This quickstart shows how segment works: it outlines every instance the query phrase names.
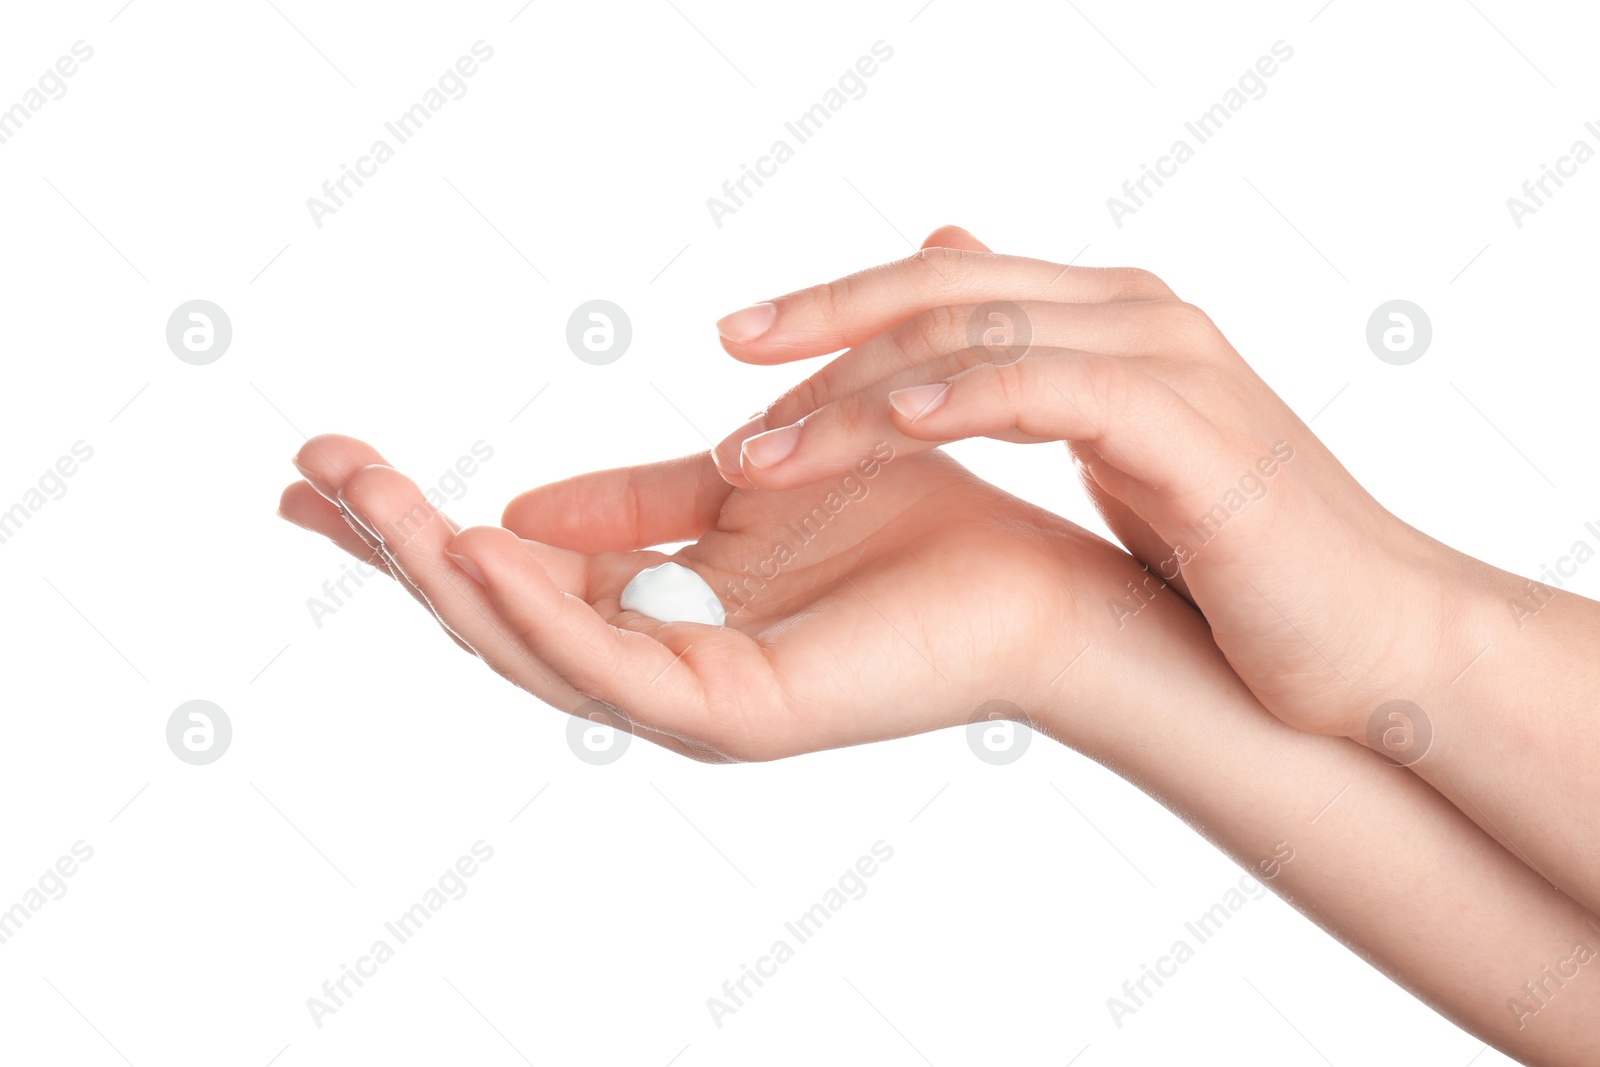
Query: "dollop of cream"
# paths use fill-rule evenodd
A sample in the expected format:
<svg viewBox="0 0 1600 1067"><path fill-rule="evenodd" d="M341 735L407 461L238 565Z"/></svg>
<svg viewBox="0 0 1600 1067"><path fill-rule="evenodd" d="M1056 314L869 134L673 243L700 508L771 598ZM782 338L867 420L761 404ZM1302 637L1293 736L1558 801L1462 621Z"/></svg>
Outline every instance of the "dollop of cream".
<svg viewBox="0 0 1600 1067"><path fill-rule="evenodd" d="M725 624L726 613L722 604L709 585L693 570L673 562L666 562L641 571L631 579L621 593L620 604L623 609L635 611L661 622L691 622L720 626Z"/></svg>

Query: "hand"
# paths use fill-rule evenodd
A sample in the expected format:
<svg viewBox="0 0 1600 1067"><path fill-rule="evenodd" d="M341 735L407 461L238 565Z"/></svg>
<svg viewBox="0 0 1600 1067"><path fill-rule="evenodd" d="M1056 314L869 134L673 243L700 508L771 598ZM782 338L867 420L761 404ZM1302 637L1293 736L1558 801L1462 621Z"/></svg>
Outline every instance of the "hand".
<svg viewBox="0 0 1600 1067"><path fill-rule="evenodd" d="M1230 663L1266 706L1291 725L1323 733L1361 737L1373 710L1394 696L1420 694L1417 678L1449 680L1481 649L1460 636L1468 574L1482 566L1415 531L1379 505L1242 359L1207 316L1146 271L1081 268L994 254L964 231L947 227L906 260L794 293L732 315L719 324L728 353L747 363L781 363L852 347L718 445L719 469L730 484L786 491L832 476L869 441L886 440L903 455L969 436L1069 441L1086 486L1117 537L1162 580L1171 583L1201 607Z"/></svg>
<svg viewBox="0 0 1600 1067"><path fill-rule="evenodd" d="M594 697L623 711L643 736L700 759L763 759L909 734L966 722L976 709L993 700L1011 701L1050 730L1045 711L1064 702L1126 711L1166 693L1157 668L1179 671L1215 656L1192 609L1171 595L1142 610L1138 635L1116 623L1107 602L1145 603L1128 591L1143 574L1128 556L1096 536L991 487L936 450L903 456L868 444L849 471L827 483L783 492L748 492L725 484L707 455L586 475L527 492L505 509L505 526L461 530L429 505L417 487L361 442L327 435L308 442L295 461L308 480L288 487L280 511L287 518L390 570L463 646L536 696L572 712ZM658 622L619 607L619 592L637 571L670 558L697 571L720 596L729 614L726 627ZM644 546L695 539L670 557Z"/></svg>

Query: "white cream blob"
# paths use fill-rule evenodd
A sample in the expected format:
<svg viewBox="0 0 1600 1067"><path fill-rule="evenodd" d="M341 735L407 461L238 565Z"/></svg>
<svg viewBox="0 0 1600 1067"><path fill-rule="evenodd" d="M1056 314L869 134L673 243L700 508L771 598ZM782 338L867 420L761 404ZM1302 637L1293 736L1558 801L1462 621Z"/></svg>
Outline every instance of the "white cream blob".
<svg viewBox="0 0 1600 1067"><path fill-rule="evenodd" d="M709 585L693 570L671 561L640 571L624 588L619 599L622 609L635 611L661 622L691 622L721 626L727 617L724 607Z"/></svg>

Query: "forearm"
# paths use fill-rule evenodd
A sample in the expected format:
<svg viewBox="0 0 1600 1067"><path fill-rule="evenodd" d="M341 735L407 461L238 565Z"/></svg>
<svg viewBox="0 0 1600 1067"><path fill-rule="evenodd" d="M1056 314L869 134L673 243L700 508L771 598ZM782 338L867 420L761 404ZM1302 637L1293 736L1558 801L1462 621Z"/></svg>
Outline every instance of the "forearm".
<svg viewBox="0 0 1600 1067"><path fill-rule="evenodd" d="M1573 957L1576 944L1600 949L1600 933L1581 907L1493 841L1428 785L1347 739L1310 734L1285 726L1261 707L1210 643L1202 621L1175 597L1163 596L1146 611L1163 613L1162 626L1140 623L1085 654L1117 656L1116 641L1153 641L1162 647L1142 653L1170 666L1167 683L1135 681L1143 705L1136 714L1081 716L1064 707L1046 715L1046 726L1062 740L1112 768L1168 806L1292 904L1436 1010L1511 1055L1532 1063L1593 1062L1600 1054L1600 975L1567 977L1559 988L1544 975ZM1523 984L1544 982L1549 991L1534 997Z"/></svg>
<svg viewBox="0 0 1600 1067"><path fill-rule="evenodd" d="M1470 561L1452 638L1459 666L1420 682L1412 699L1422 709L1431 738L1426 751L1402 760L1527 865L1592 910L1600 910L1600 791L1594 772L1600 765L1600 603Z"/></svg>

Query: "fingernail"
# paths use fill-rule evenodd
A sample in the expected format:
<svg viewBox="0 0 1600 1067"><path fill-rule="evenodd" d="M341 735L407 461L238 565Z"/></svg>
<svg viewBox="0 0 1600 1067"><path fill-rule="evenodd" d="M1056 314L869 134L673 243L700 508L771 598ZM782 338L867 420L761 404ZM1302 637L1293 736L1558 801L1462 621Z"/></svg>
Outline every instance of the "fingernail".
<svg viewBox="0 0 1600 1067"><path fill-rule="evenodd" d="M766 414L758 414L748 422L723 439L721 443L710 452L710 458L724 474L739 474L739 451L750 438L766 432ZM727 470L731 461L734 470Z"/></svg>
<svg viewBox="0 0 1600 1067"><path fill-rule="evenodd" d="M479 585L486 586L486 581L482 570L476 562L467 556L451 551L446 551L446 555L463 571L476 581Z"/></svg>
<svg viewBox="0 0 1600 1067"><path fill-rule="evenodd" d="M724 458L724 453L731 450L722 447L711 450L711 455L714 464L724 481L735 487L742 488L750 488L751 484L738 467L738 460L736 452L731 460L735 465L730 467Z"/></svg>
<svg viewBox="0 0 1600 1067"><path fill-rule="evenodd" d="M717 321L717 328L721 336L736 343L747 343L755 340L767 332L774 323L777 313L777 305L771 302L762 302L735 312Z"/></svg>
<svg viewBox="0 0 1600 1067"><path fill-rule="evenodd" d="M713 462L726 481L738 487L749 487L749 482L743 476L739 466L742 445L748 439L766 431L766 419L763 413L754 416L739 427L712 450Z"/></svg>
<svg viewBox="0 0 1600 1067"><path fill-rule="evenodd" d="M384 543L382 537L370 522L352 505L346 499L342 488L336 495L335 500L346 517L354 521L380 546Z"/></svg>
<svg viewBox="0 0 1600 1067"><path fill-rule="evenodd" d="M888 396L889 402L896 412L909 421L914 421L938 409L945 401L949 388L949 383L938 383L893 391Z"/></svg>
<svg viewBox="0 0 1600 1067"><path fill-rule="evenodd" d="M795 451L802 429L798 423L756 435L745 441L741 449L742 461L758 468L768 468L781 462Z"/></svg>

